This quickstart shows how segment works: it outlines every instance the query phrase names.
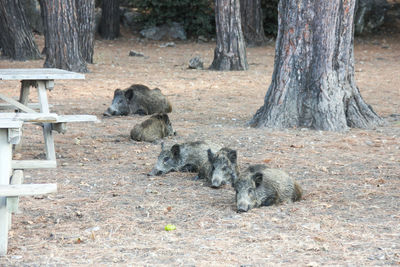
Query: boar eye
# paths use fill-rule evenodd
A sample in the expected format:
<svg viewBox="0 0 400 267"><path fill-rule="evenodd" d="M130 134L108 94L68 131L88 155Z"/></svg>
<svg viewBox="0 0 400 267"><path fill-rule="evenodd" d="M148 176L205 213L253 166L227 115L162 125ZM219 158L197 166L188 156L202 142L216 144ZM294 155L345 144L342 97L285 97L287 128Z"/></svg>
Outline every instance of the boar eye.
<svg viewBox="0 0 400 267"><path fill-rule="evenodd" d="M165 157L163 161L166 162L170 159L169 157Z"/></svg>
<svg viewBox="0 0 400 267"><path fill-rule="evenodd" d="M249 194L251 194L255 191L254 190L253 188L249 188L248 191Z"/></svg>

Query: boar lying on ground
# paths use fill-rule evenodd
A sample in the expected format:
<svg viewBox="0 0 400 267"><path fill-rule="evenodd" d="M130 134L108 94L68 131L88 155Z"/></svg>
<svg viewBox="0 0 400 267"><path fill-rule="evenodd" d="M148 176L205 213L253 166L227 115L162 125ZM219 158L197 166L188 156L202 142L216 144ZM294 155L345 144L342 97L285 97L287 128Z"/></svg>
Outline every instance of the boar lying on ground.
<svg viewBox="0 0 400 267"><path fill-rule="evenodd" d="M204 163L200 169L198 176L199 179L205 179L212 188L217 188L225 184L234 184L238 178L239 172L237 161L237 151L224 147L214 154L211 150L207 150L208 156L208 160Z"/></svg>
<svg viewBox="0 0 400 267"><path fill-rule="evenodd" d="M104 116L123 115L135 114L144 115L149 115L157 113L168 113L172 111L171 104L158 88L151 90L145 85L136 84L124 90L118 89L115 90L114 95L111 106L103 113Z"/></svg>
<svg viewBox="0 0 400 267"><path fill-rule="evenodd" d="M138 141L154 142L155 141L174 134L174 132L171 123L167 114L163 113L161 114L157 114L153 115L148 119L139 124L134 126L130 133L131 139Z"/></svg>
<svg viewBox="0 0 400 267"><path fill-rule="evenodd" d="M252 165L239 175L239 177L234 186L235 186L237 207L238 212L245 212L253 208L261 206L267 206L284 202L291 202L300 200L302 196L302 189L288 174L283 171L276 169L271 169L264 165Z"/></svg>
<svg viewBox="0 0 400 267"><path fill-rule="evenodd" d="M220 147L210 143L202 141L198 141L196 142L191 142L180 144L175 144L171 147L164 147L163 142L161 145L162 150L159 156L156 164L152 171L148 175L159 175L168 173L174 171L193 172L197 172L207 159L207 150L210 149L215 152L219 150Z"/></svg>

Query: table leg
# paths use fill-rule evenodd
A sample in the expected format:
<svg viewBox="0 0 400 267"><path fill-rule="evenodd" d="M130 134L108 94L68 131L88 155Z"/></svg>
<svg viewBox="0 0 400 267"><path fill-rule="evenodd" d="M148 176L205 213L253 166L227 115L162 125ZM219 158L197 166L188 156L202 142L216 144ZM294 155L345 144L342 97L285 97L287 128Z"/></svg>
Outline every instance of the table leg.
<svg viewBox="0 0 400 267"><path fill-rule="evenodd" d="M8 185L11 173L12 148L8 141L8 129L0 129L0 185ZM8 241L8 224L10 215L7 208L6 197L0 197L0 256L6 255L7 251Z"/></svg>
<svg viewBox="0 0 400 267"><path fill-rule="evenodd" d="M52 128L50 123L43 123L43 129L46 152L46 156L48 160L56 160L55 150L54 145L54 138L52 132ZM49 107L46 89L45 85L45 81L37 81L38 96L39 100L40 110L41 113L49 113Z"/></svg>
<svg viewBox="0 0 400 267"><path fill-rule="evenodd" d="M19 102L24 105L27 105L29 98L30 87L32 83L32 81L26 81L24 80L22 81L21 82L20 97Z"/></svg>

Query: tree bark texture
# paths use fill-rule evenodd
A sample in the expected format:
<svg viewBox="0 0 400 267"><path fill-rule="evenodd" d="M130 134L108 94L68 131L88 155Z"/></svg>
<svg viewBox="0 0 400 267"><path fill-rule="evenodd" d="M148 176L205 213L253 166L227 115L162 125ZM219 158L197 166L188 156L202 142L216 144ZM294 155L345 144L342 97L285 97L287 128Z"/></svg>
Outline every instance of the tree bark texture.
<svg viewBox="0 0 400 267"><path fill-rule="evenodd" d="M346 130L350 127L361 128L371 128L384 122L363 99L355 83L354 72L353 35L353 17L355 0L301 0L297 1L287 0L281 0L278 9L278 34L276 42L274 70L271 83L265 97L264 104L256 113L249 124L255 127L287 128L294 127L305 127L322 130L337 131Z"/></svg>
<svg viewBox="0 0 400 267"><path fill-rule="evenodd" d="M41 0L40 3L43 20L45 36L45 47L46 59L43 67L52 68L57 68L79 72L88 72L85 60L82 57L80 50L80 45L79 41L77 17L75 4L75 0Z"/></svg>
<svg viewBox="0 0 400 267"><path fill-rule="evenodd" d="M240 8L239 0L216 0L215 7L216 31L216 47L214 53L214 59L210 67L210 69L227 71L225 70L247 70L248 68L245 44L241 27Z"/></svg>
<svg viewBox="0 0 400 267"><path fill-rule="evenodd" d="M95 30L95 0L76 0L76 4L78 21L78 33L80 46L80 50L83 58L87 63L93 63L94 44Z"/></svg>
<svg viewBox="0 0 400 267"><path fill-rule="evenodd" d="M101 36L103 39L112 40L118 38L120 34L120 21L119 4L119 0L103 0L102 3L102 12L100 24L99 28L99 32Z"/></svg>
<svg viewBox="0 0 400 267"><path fill-rule="evenodd" d="M248 46L259 46L264 45L267 41L264 30L263 25L263 18L261 6L261 0L240 0L241 19L244 38Z"/></svg>
<svg viewBox="0 0 400 267"><path fill-rule="evenodd" d="M24 10L20 0L0 0L0 46L3 50L3 54L11 59L24 61L25 60L40 59L40 53L34 41L32 33L25 17Z"/></svg>

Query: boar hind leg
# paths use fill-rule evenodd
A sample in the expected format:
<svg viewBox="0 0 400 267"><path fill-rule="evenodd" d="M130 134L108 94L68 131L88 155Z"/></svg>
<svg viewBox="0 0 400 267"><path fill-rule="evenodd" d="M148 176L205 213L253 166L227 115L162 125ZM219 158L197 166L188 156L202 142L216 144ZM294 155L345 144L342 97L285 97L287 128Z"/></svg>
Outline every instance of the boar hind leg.
<svg viewBox="0 0 400 267"><path fill-rule="evenodd" d="M198 171L198 167L192 164L188 164L184 165L181 169L182 172L196 172Z"/></svg>
<svg viewBox="0 0 400 267"><path fill-rule="evenodd" d="M270 206L275 204L276 202L277 204L278 197L277 192L273 192L275 193L269 194L267 195L265 199L264 198L261 204L261 206Z"/></svg>

